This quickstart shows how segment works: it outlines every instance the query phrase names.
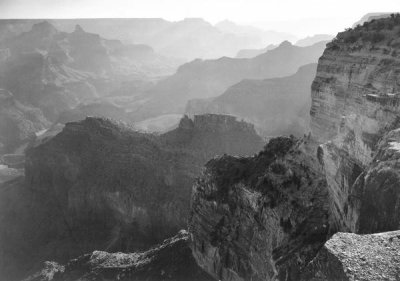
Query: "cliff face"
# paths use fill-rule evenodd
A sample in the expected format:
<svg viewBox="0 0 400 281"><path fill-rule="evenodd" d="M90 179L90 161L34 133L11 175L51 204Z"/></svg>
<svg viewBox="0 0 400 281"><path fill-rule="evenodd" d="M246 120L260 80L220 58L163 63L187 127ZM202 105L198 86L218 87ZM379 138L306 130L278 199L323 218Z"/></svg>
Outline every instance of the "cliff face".
<svg viewBox="0 0 400 281"><path fill-rule="evenodd" d="M252 126L228 116L209 115L192 119L183 119L179 128L165 135L157 136L136 132L126 127L104 119L88 118L81 122L67 123L64 129L54 137L43 138L26 153L25 180L21 179L8 184L0 189L0 224L3 226L0 231L1 259L7 257L7 261L2 264L0 275L11 280L17 267L20 275L30 266L35 267L37 261L52 260L64 262L68 259L94 250L127 251L142 249L173 235L180 229L185 228L189 211L191 186L206 160L218 154L228 153L241 155L254 153L262 147L262 140L255 132ZM26 234L30 239L24 239Z"/></svg>
<svg viewBox="0 0 400 281"><path fill-rule="evenodd" d="M325 179L318 161L309 155L316 153L308 139L300 141L284 137L271 140L262 152L251 158L236 158L228 156L212 160L208 163L202 176L193 187L191 215L189 221L189 230L193 238L193 253L199 265L219 280L272 280L276 277L280 280L296 280L301 269L312 259L329 235L329 205Z"/></svg>
<svg viewBox="0 0 400 281"><path fill-rule="evenodd" d="M377 142L391 130L398 127L398 114L400 98L399 74L400 62L399 52L400 44L397 34L400 28L400 16L371 22L348 32L340 33L334 41L328 45L318 64L317 75L312 86L311 126L313 136L322 144L320 154L323 158L324 166L332 200L332 210L335 214L338 229L359 231L358 212L359 200L350 195L358 192L354 189L363 183L358 183L353 187L356 179L370 164L378 149ZM379 229L370 229L371 232Z"/></svg>
<svg viewBox="0 0 400 281"><path fill-rule="evenodd" d="M400 141L399 137L400 71L399 49L400 15L394 15L389 18L371 22L340 34L327 47L319 62L312 88L311 126L312 134L300 142L292 142L287 148L273 145L284 141L278 138L271 140L262 153L254 158L232 158L226 157L209 162L203 175L194 186L190 227L193 239L193 253L199 264L217 279L224 280L301 280L303 274L310 273L303 280L398 280L400 261L394 251L398 251L397 234L366 236L337 234L322 247L328 237L337 231L361 233L373 233L400 229L399 200L400 196L398 165Z"/></svg>

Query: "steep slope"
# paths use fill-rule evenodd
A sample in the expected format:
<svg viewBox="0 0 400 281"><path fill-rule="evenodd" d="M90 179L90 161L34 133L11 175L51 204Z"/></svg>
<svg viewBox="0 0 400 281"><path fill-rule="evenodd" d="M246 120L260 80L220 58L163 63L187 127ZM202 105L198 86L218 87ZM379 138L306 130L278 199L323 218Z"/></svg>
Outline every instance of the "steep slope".
<svg viewBox="0 0 400 281"><path fill-rule="evenodd" d="M262 152L251 158L236 158L228 156L212 160L208 163L202 177L196 182L192 196L192 210L189 222L189 230L193 238L193 254L199 264L217 280L278 280L296 280L300 272L313 257L329 236L329 209L327 188L323 172L317 160L312 157L316 152L308 139L298 141L294 139L281 137L271 140Z"/></svg>
<svg viewBox="0 0 400 281"><path fill-rule="evenodd" d="M309 64L300 68L294 75L282 78L277 78L261 80L244 80L237 84L227 89L222 95L212 99L204 100L193 100L189 101L185 111L189 114L197 114L210 113L229 114L245 120L248 122L255 124L256 128L265 136L288 135L292 134L297 135L302 135L308 132L311 85L316 73L316 64Z"/></svg>
<svg viewBox="0 0 400 281"><path fill-rule="evenodd" d="M208 98L217 96L221 94L229 87L239 82L244 79L262 79L287 76L295 73L300 66L317 61L325 46L324 42L308 47L299 47L291 45L289 42L284 42L278 47L252 59L236 59L224 57L217 60L196 60L180 67L175 75L161 81L152 89L146 95L147 100L139 104L136 110L132 111L132 116L136 119L145 119L162 114L183 113L188 100L196 98Z"/></svg>
<svg viewBox="0 0 400 281"><path fill-rule="evenodd" d="M161 136L140 133L105 119L88 118L80 122L68 123L60 133L53 137L44 137L26 153L25 177L6 184L0 188L0 241L1 265L0 276L9 280L24 274L27 269L36 268L39 261L52 260L65 263L67 259L95 250L120 251L131 251L145 248L174 234L180 229L185 228L189 211L191 186L201 170L202 166L209 158L226 153L242 155L253 154L262 147L262 140L255 132L252 126L228 116L208 115L198 116L193 119L184 118L178 128Z"/></svg>
<svg viewBox="0 0 400 281"><path fill-rule="evenodd" d="M46 262L41 270L24 280L26 281L67 281L90 280L138 280L159 281L164 280L185 281L189 280L194 281L210 281L214 280L203 271L196 263L192 255L189 245L189 234L182 230L175 236L166 240L161 244L145 252L139 253L110 253L99 251L84 255L68 262L65 266L61 266L53 262Z"/></svg>
<svg viewBox="0 0 400 281"><path fill-rule="evenodd" d="M336 213L338 228L346 230L370 232L393 230L386 224L387 228L382 228L377 225L368 229L359 230L357 211L358 205L356 197L350 196L365 178L360 175L363 171L367 171L378 149L378 141L393 129L398 128L399 81L400 65L399 55L400 40L398 34L400 30L400 15L392 17L368 22L357 28L338 34L337 39L329 44L319 62L317 73L312 88L311 126L313 135L322 143L321 152L323 159L328 183L330 187L333 200L332 210ZM378 176L368 179L374 181L379 181ZM385 184L379 187L382 191L386 189ZM360 187L363 194L364 187ZM391 181L387 182L389 188ZM391 204L388 200L385 204Z"/></svg>
<svg viewBox="0 0 400 281"><path fill-rule="evenodd" d="M398 230L400 226L399 200L400 196L398 163L399 155L399 80L400 74L399 53L400 15L394 15L388 18L373 21L339 34L327 47L319 61L316 77L312 86L311 128L313 134L297 142L278 138L272 139L263 152L253 158L238 158L226 157L208 162L207 168L194 187L190 229L194 241L192 246L195 258L204 269L216 278L222 280L333 280L395 280L399 278L398 238L396 233L360 236L348 234L339 234L323 245L328 238L336 232L374 233L384 231Z"/></svg>

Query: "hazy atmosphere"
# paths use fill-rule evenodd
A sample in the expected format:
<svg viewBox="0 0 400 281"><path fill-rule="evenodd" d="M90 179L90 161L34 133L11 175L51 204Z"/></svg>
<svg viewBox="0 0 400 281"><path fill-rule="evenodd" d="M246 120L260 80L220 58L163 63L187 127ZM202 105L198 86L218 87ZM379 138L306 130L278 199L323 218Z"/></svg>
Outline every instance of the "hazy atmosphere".
<svg viewBox="0 0 400 281"><path fill-rule="evenodd" d="M0 0L0 281L400 281L400 0L363 1L217 0L117 0L109 1L87 0Z"/></svg>
<svg viewBox="0 0 400 281"><path fill-rule="evenodd" d="M372 12L389 12L399 10L400 6L399 2L395 0L372 1L368 0L364 1L358 0L349 1L343 0L328 0L324 1L314 0L299 1L293 0L206 0L199 1L193 0L149 0L145 1L135 0L44 0L0 0L0 18L7 18L146 18L162 18L173 21L177 21L190 17L200 17L214 24L220 21L228 19L241 24L250 24L261 28L289 32L299 36L305 36L317 33L333 33L341 31L365 14Z"/></svg>

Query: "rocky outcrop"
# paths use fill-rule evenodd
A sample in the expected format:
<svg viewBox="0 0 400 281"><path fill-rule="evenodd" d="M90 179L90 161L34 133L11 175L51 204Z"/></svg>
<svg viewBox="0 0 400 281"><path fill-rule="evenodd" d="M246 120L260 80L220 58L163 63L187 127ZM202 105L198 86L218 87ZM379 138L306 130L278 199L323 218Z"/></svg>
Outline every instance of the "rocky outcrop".
<svg viewBox="0 0 400 281"><path fill-rule="evenodd" d="M199 265L218 280L297 280L300 272L315 255L328 237L330 229L329 204L325 178L317 160L309 156L314 154L313 146L307 138L300 141L284 137L271 140L262 152L251 158L238 158L227 156L212 160L208 163L202 176L194 185L192 197L192 209L189 221L189 230L193 238L193 253Z"/></svg>
<svg viewBox="0 0 400 281"><path fill-rule="evenodd" d="M183 119L180 126L174 131L158 136L136 132L125 125L98 118L87 118L83 121L68 123L60 133L52 137L42 136L27 153L25 168L25 178L8 183L0 189L0 225L5 226L0 229L0 260L7 260L1 265L0 276L12 281L15 274L24 274L29 267L37 268L37 261L50 260L65 263L68 259L94 250L125 251L141 250L174 234L180 229L185 228L189 212L191 187L195 178L199 175L203 165L209 158L226 153L241 155L253 154L262 147L262 140L256 133L252 126L228 116L207 115L195 117L193 121L188 118ZM27 234L29 239L24 238Z"/></svg>
<svg viewBox="0 0 400 281"><path fill-rule="evenodd" d="M185 281L189 280L198 281L210 281L214 280L197 265L192 255L189 245L189 235L186 231L182 230L175 236L166 240L161 244L152 248L146 252L126 253L109 253L101 251L95 251L72 260L68 262L65 266L61 266L53 262L45 262L43 269L24 280L27 281L67 281L90 280L140 280L159 281L164 280Z"/></svg>
<svg viewBox="0 0 400 281"><path fill-rule="evenodd" d="M255 125L260 134L268 137L293 134L298 136L302 136L309 131L309 116L311 85L316 73L317 64L310 64L301 67L295 74L287 77L261 80L244 80L237 84L229 88L221 95L213 99L193 100L189 101L186 107L186 113L191 114L217 113L224 114L229 114L245 120Z"/></svg>
<svg viewBox="0 0 400 281"><path fill-rule="evenodd" d="M311 264L308 267L301 280L307 281L334 281L361 280L375 280L379 281L388 280L394 281L400 279L400 256L399 252L400 244L400 231L389 232L367 235L360 235L349 233L337 233L329 240L325 244Z"/></svg>

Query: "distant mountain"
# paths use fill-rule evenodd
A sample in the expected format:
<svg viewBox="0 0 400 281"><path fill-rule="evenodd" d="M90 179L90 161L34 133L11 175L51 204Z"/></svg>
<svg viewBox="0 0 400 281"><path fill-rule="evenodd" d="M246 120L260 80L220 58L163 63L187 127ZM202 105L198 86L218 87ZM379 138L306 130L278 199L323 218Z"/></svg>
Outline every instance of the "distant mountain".
<svg viewBox="0 0 400 281"><path fill-rule="evenodd" d="M50 124L40 110L23 104L14 98L12 94L6 90L0 89L0 155L6 153L11 153L20 146L27 143L33 139L35 135L35 133L46 128Z"/></svg>
<svg viewBox="0 0 400 281"><path fill-rule="evenodd" d="M293 35L271 31L264 31L256 28L245 26L240 26L230 22L224 22L220 23L215 26L199 18L188 18L181 21L172 22L157 18L151 19L102 19L52 19L48 21L54 25L59 31L72 32L76 25L80 25L86 31L97 34L106 39L117 39L122 41L127 44L143 44L148 45L154 48L156 52L169 57L174 57L183 59L187 61L197 58L207 59L212 58L217 58L223 56L234 56L240 49L259 48L268 44L274 43L278 43L284 40L294 40ZM39 22L37 20L0 20L0 39L7 36L29 30L32 25Z"/></svg>
<svg viewBox="0 0 400 281"><path fill-rule="evenodd" d="M221 94L229 87L239 82L244 79L262 79L287 76L295 73L300 66L310 63L315 63L321 55L325 47L326 42L322 42L308 47L301 47L295 46L287 42L283 42L280 46L254 58L248 59L237 59L224 57L217 60L196 60L180 67L176 74L165 79L156 84L154 88L150 89L143 98L136 106L132 104L131 115L135 120L142 120L161 115L183 113L185 109L187 101L192 99L216 97Z"/></svg>
<svg viewBox="0 0 400 281"><path fill-rule="evenodd" d="M203 100L190 100L186 109L186 114L199 114L210 113L229 114L245 120L248 122L255 124L256 128L265 136L293 135L302 135L308 132L311 86L316 73L316 64L311 64L301 67L296 73L288 77L267 79L263 80L244 80L237 84L230 87L221 95L215 98Z"/></svg>
<svg viewBox="0 0 400 281"><path fill-rule="evenodd" d="M255 38L259 38L261 44L265 45L270 44L278 44L285 40L292 41L296 40L296 38L293 34L269 30L265 30L251 26L239 25L233 22L228 20L224 20L216 24L215 27L226 33L230 33L243 36L244 35L250 36Z"/></svg>
<svg viewBox="0 0 400 281"><path fill-rule="evenodd" d="M36 23L27 31L23 31L27 25L17 24L15 31L12 27L15 21L0 21L0 32L3 31L3 38L0 42L0 89L12 97L6 100L13 106L6 107L1 104L0 109L1 123L0 140L5 147L12 143L14 147L26 138L26 132L33 133L43 129L45 125L58 120L60 113L74 108L82 103L97 99L109 95L124 95L144 89L160 76L172 73L177 66L176 62L159 55L150 47L145 45L127 45L117 40L107 40L96 34L85 32L81 26L76 25L73 31L69 33L60 31L48 21L41 21Z"/></svg>
<svg viewBox="0 0 400 281"><path fill-rule="evenodd" d="M304 47L312 45L322 41L329 41L333 39L334 37L333 35L325 34L317 34L312 36L311 36L298 40L295 44L295 45Z"/></svg>
<svg viewBox="0 0 400 281"><path fill-rule="evenodd" d="M365 22L366 22L370 21L374 19L378 19L388 17L392 14L395 13L388 13L380 12L382 13L377 12L379 13L369 13L365 15L358 21L353 24L353 28L357 26L357 25L361 25Z"/></svg>
<svg viewBox="0 0 400 281"><path fill-rule="evenodd" d="M261 49L245 49L241 50L237 53L236 58L252 58L264 53L277 47L279 46L272 44L271 44L266 47Z"/></svg>

